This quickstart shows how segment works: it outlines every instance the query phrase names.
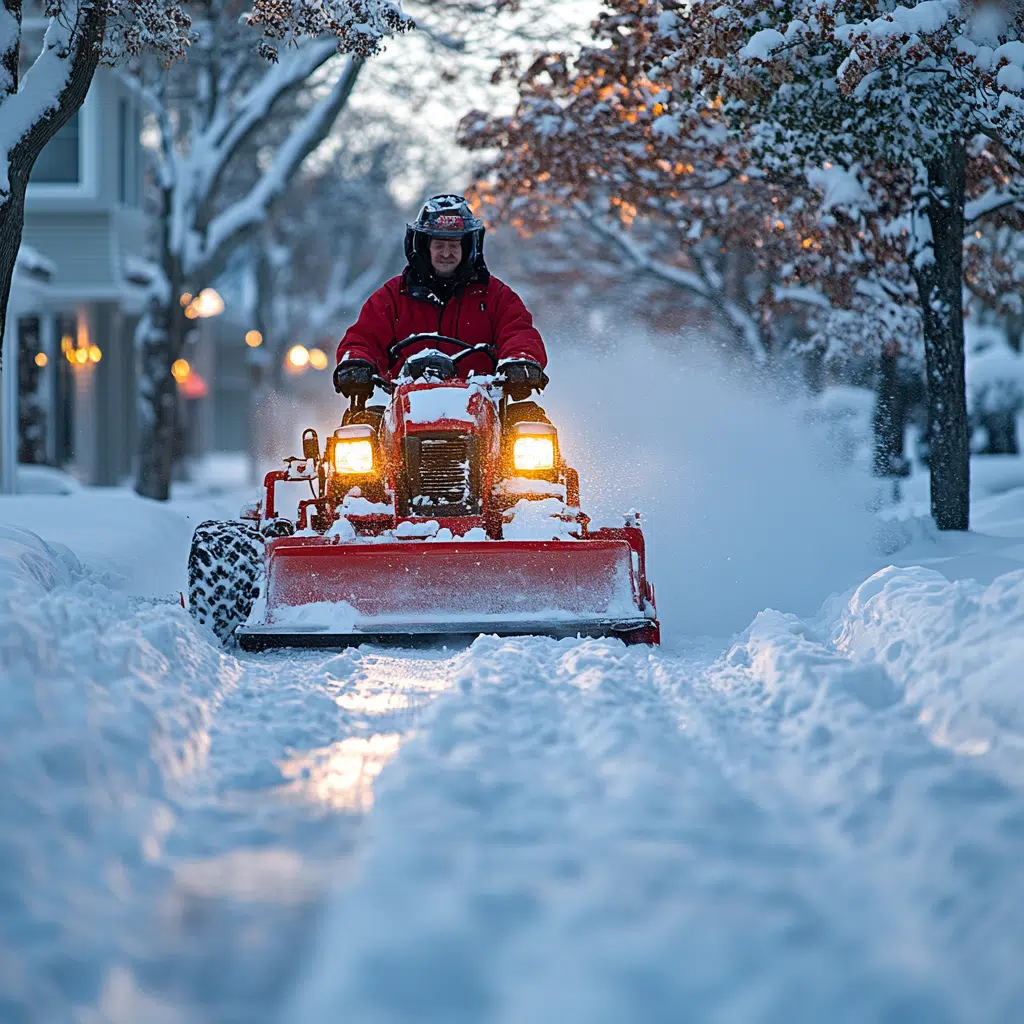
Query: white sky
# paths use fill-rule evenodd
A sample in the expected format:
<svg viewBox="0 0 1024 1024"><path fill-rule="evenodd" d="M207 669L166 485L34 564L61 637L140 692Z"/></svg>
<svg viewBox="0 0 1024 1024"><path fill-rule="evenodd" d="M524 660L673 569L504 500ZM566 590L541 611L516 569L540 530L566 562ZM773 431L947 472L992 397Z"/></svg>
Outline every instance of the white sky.
<svg viewBox="0 0 1024 1024"><path fill-rule="evenodd" d="M403 201L417 200L428 185L457 190L469 183L471 167L480 160L480 154L467 153L454 144L458 121L473 108L510 113L517 97L511 82L495 86L488 81L501 53L513 50L522 51L524 67L536 53L553 48L574 53L589 37L589 26L601 7L600 0L524 0L520 14L462 19L462 23L437 18L429 6L408 2L405 8L427 28L468 40L465 53L446 49L421 30L388 42L385 52L366 67L351 101L353 109L387 114L396 132L404 134L407 151L421 171L408 173L396 184L396 196ZM446 71L457 76L448 83L441 76ZM433 166L443 167L442 174L430 173ZM525 33L527 38L515 36L516 29Z"/></svg>

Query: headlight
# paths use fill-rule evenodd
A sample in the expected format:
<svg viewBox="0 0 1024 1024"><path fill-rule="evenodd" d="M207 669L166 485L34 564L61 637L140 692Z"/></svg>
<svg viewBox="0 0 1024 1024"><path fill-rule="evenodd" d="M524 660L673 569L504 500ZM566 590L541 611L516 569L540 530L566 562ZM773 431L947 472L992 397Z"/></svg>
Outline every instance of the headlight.
<svg viewBox="0 0 1024 1024"><path fill-rule="evenodd" d="M335 445L334 452L334 468L337 473L347 475L364 475L372 472L374 465L373 446L371 440L338 440Z"/></svg>
<svg viewBox="0 0 1024 1024"><path fill-rule="evenodd" d="M555 452L553 437L521 436L515 440L513 448L513 460L515 469L521 471L541 471L553 469Z"/></svg>

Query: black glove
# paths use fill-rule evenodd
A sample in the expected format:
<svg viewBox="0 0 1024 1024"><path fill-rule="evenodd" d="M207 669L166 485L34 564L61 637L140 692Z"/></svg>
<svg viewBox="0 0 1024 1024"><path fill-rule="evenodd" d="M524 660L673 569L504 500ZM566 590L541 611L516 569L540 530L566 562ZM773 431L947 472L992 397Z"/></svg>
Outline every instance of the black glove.
<svg viewBox="0 0 1024 1024"><path fill-rule="evenodd" d="M518 401L526 399L534 391L542 391L548 383L549 379L540 364L532 360L526 359L503 361L498 367L504 378L504 386L506 391L513 400Z"/></svg>
<svg viewBox="0 0 1024 1024"><path fill-rule="evenodd" d="M374 392L374 378L377 372L376 367L370 362L360 359L346 359L338 364L334 372L333 379L336 391L348 397L363 396L369 397Z"/></svg>

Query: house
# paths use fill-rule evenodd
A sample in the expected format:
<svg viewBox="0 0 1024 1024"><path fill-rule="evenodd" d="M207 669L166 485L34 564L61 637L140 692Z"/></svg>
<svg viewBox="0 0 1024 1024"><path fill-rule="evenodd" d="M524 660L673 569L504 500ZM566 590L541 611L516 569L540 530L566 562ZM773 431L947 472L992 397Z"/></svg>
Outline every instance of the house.
<svg viewBox="0 0 1024 1024"><path fill-rule="evenodd" d="M135 410L136 373L133 332L142 308L144 278L137 272L145 256L149 221L143 210L144 149L141 142L142 115L137 101L113 71L99 68L84 104L40 154L27 189L23 246L46 262L51 272L45 290L21 288L17 279L11 294L19 364L31 364L37 372L18 375L36 395L19 395L19 441L21 461L43 462L66 468L85 483L116 484L130 474L136 447Z"/></svg>

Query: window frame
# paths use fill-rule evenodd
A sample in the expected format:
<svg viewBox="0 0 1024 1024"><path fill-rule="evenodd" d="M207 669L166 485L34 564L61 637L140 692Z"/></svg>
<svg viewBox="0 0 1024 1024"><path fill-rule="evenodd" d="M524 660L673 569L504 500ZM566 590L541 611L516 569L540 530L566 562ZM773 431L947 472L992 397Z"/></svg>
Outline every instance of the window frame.
<svg viewBox="0 0 1024 1024"><path fill-rule="evenodd" d="M58 198L97 198L99 149L97 136L99 125L97 102L94 90L90 89L79 111L79 154L79 180L74 183L47 182L39 183L29 181L26 193L26 200Z"/></svg>

